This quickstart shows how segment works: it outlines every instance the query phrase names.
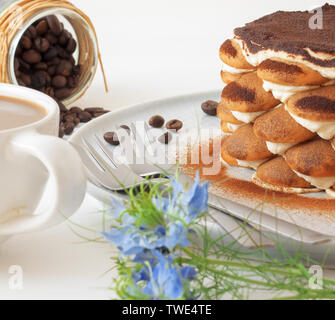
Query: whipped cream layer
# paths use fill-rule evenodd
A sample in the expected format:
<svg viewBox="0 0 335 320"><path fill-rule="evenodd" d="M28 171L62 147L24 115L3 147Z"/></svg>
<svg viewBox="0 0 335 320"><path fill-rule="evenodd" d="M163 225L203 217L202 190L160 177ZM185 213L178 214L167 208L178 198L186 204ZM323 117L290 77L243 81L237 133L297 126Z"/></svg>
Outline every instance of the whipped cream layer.
<svg viewBox="0 0 335 320"><path fill-rule="evenodd" d="M273 96L277 99L283 102L286 102L291 96L300 92L308 91L314 89L316 89L323 86L328 86L333 85L335 84L335 80L331 80L319 86L318 85L302 86L292 86L276 84L265 80L263 80L263 86L264 90L268 92L272 92Z"/></svg>
<svg viewBox="0 0 335 320"><path fill-rule="evenodd" d="M266 140L266 144L268 149L271 153L276 154L282 155L283 154L289 149L297 144L298 143L275 143L267 141Z"/></svg>
<svg viewBox="0 0 335 320"><path fill-rule="evenodd" d="M239 69L231 66L223 62L222 63L222 69L220 69L224 72L227 72L232 74L236 74L247 73L254 71L254 69Z"/></svg>
<svg viewBox="0 0 335 320"><path fill-rule="evenodd" d="M267 111L255 112L244 112L232 111L233 116L238 120L243 122L247 124L253 121L261 115L265 113Z"/></svg>
<svg viewBox="0 0 335 320"><path fill-rule="evenodd" d="M334 189L331 188L326 190L327 195L333 198L335 198L335 193Z"/></svg>
<svg viewBox="0 0 335 320"><path fill-rule="evenodd" d="M243 40L235 38L236 42L240 45L243 54L248 63L256 67L260 65L264 61L273 58L277 58L296 63L300 63L312 69L317 71L324 77L330 79L335 79L335 67L323 67L306 60L303 56L291 54L283 51L276 51L268 49L259 51L256 53L251 53L248 49ZM334 59L334 55L327 54L323 53L317 53L309 49L306 49L313 58L320 60L329 61Z"/></svg>
<svg viewBox="0 0 335 320"><path fill-rule="evenodd" d="M334 185L335 183L335 177L314 177L305 175L293 170L298 176L304 179L310 183L314 186L320 189L324 190L328 189Z"/></svg>
<svg viewBox="0 0 335 320"><path fill-rule="evenodd" d="M264 90L268 92L272 92L272 94L274 97L282 102L286 102L291 96L297 93L306 91L318 88L320 86L292 86L276 84L268 81L263 80L263 86Z"/></svg>
<svg viewBox="0 0 335 320"><path fill-rule="evenodd" d="M308 120L295 115L291 112L285 107L286 109L295 121L310 131L316 133L322 138L326 140L328 140L332 139L335 135L335 122L325 122Z"/></svg>
<svg viewBox="0 0 335 320"><path fill-rule="evenodd" d="M244 126L244 124L240 125L237 124L227 123L227 127L230 131L234 132L240 128L240 127Z"/></svg>

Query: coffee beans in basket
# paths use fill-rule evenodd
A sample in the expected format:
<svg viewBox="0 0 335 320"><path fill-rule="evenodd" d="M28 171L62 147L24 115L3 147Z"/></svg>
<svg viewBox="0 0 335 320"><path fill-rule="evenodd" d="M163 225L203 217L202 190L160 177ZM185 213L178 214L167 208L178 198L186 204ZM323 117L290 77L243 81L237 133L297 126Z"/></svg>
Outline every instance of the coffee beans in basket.
<svg viewBox="0 0 335 320"><path fill-rule="evenodd" d="M210 100L205 102L201 105L201 107L204 113L211 116L216 116L217 114L217 112L218 102Z"/></svg>
<svg viewBox="0 0 335 320"><path fill-rule="evenodd" d="M27 29L20 41L16 51L14 66L17 80L20 85L32 88L41 91L58 100L63 100L69 97L78 85L82 70L81 65L75 63L73 55L78 44L69 31L65 30L63 25L56 16L51 15L37 21Z"/></svg>

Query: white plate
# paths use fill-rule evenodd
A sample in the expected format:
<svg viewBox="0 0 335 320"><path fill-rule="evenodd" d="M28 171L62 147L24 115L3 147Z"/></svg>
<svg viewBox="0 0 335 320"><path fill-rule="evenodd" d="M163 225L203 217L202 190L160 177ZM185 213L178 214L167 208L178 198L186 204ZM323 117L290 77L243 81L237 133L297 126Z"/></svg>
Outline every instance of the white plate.
<svg viewBox="0 0 335 320"><path fill-rule="evenodd" d="M177 135L181 135L188 130L192 130L200 125L201 128L220 128L220 120L215 117L211 117L204 114L201 109L201 104L207 100L220 100L221 91L206 92L171 98L145 103L138 105L120 109L107 114L94 120L80 128L69 140L74 143L81 144L82 138L88 138L95 134L103 134L104 132L113 130L121 125L128 125L139 120L148 121L151 116L158 114L164 117L166 121L173 119L179 119L184 122L184 127ZM330 249L335 248L333 241L323 244L313 245L303 244L287 239L282 239L284 242L284 247L294 251L298 248L311 254L314 259L322 259L323 255ZM88 192L97 199L107 204L110 202L111 194L89 184L88 188ZM233 214L240 216L243 210L249 210L251 209L240 205L232 205L231 201L226 201L227 206ZM331 249L328 261L335 261L335 251L333 256ZM163 129L157 129L157 136L160 130L163 134ZM220 204L225 203L225 199L221 199Z"/></svg>

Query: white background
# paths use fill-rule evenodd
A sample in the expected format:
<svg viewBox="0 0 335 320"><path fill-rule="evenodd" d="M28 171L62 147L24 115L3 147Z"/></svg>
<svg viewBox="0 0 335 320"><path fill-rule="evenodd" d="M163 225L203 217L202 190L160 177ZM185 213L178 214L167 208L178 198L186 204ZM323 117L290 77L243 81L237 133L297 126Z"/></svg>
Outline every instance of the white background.
<svg viewBox="0 0 335 320"><path fill-rule="evenodd" d="M72 2L90 16L96 28L111 93L105 94L100 71L98 72L93 84L87 93L77 104L84 107L91 106L102 106L111 110L125 106L159 98L193 92L221 88L222 84L219 76L220 66L218 51L222 42L231 35L234 28L268 13L278 10L291 10L310 9L323 3L319 1L301 0L262 1L186 0L73 0ZM85 242L72 231L71 226L78 232L83 232L68 221L59 226L42 232L13 237L0 248L0 299L107 299L113 297L113 291L106 290L115 274L111 272L103 274L113 266L110 257L116 254L113 248L109 245ZM71 219L74 223L99 230L101 205L88 195L81 208ZM8 270L11 265L20 265L23 269L23 289L19 291L10 291L8 285L10 277Z"/></svg>

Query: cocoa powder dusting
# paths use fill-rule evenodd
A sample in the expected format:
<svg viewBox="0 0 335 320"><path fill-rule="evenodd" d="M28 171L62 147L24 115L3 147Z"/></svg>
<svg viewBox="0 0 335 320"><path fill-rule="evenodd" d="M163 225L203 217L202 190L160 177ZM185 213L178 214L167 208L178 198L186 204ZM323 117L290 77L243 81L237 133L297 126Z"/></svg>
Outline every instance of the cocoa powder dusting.
<svg viewBox="0 0 335 320"><path fill-rule="evenodd" d="M311 55L306 48L308 48L315 52L329 53L334 55L335 49L335 6L326 4L322 7L323 25L321 29L317 28L310 28L310 23L313 19L315 12L303 11L288 12L284 11L279 11L261 18L253 22L247 24L243 27L235 29L234 32L238 39L242 39L250 52L254 54L264 50L283 51L289 54L300 55L306 60L317 65L324 67L335 67L335 58L328 60L323 60Z"/></svg>
<svg viewBox="0 0 335 320"><path fill-rule="evenodd" d="M335 112L335 101L321 96L308 96L297 101L296 104L297 107L301 107L304 111L314 112L318 112L334 114Z"/></svg>
<svg viewBox="0 0 335 320"><path fill-rule="evenodd" d="M231 42L231 40L226 40L222 45L220 49L221 52L226 54L227 55L233 57L231 58L235 58L237 54L237 51L233 46Z"/></svg>
<svg viewBox="0 0 335 320"><path fill-rule="evenodd" d="M245 88L241 86L235 82L232 82L229 84L223 89L222 96L232 101L236 102L240 101L251 102L251 103L255 101L255 99L256 95L254 91L247 88Z"/></svg>
<svg viewBox="0 0 335 320"><path fill-rule="evenodd" d="M298 66L282 62L269 59L267 59L260 64L259 69L264 70L270 70L276 72L282 72L286 74L292 74L303 73L302 69Z"/></svg>
<svg viewBox="0 0 335 320"><path fill-rule="evenodd" d="M269 204L274 206L274 211L278 204L281 208L289 210L305 210L312 213L314 215L322 215L322 213L328 214L335 209L335 199L322 199L307 197L302 195L281 193L281 192L270 191L256 185L250 181L242 180L231 177L228 173L227 167L222 164L220 173L216 175L203 175L201 170L205 167L208 168L214 164L208 164L208 159L202 159L199 164L184 164L181 168L184 173L194 178L198 170L199 171L201 179L211 182L214 187L220 190L220 193L226 194L228 199L230 198L251 200L249 201L253 208L255 201L259 203L265 201ZM214 155L213 161L220 161L220 155ZM189 159L189 153L187 158Z"/></svg>

